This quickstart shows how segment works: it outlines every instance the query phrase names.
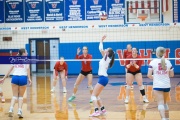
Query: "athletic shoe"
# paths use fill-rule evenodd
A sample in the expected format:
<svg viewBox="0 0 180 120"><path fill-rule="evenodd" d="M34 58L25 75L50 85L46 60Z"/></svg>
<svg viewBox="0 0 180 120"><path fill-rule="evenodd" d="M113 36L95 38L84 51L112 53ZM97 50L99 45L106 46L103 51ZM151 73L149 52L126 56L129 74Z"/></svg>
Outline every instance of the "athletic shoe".
<svg viewBox="0 0 180 120"><path fill-rule="evenodd" d="M20 110L18 110L18 113L17 113L19 117L19 118L23 118L22 113L22 111Z"/></svg>
<svg viewBox="0 0 180 120"><path fill-rule="evenodd" d="M95 117L100 116L100 115L99 111L97 111L88 116L91 117Z"/></svg>
<svg viewBox="0 0 180 120"><path fill-rule="evenodd" d="M145 103L149 103L148 99L146 98L144 98L143 101Z"/></svg>
<svg viewBox="0 0 180 120"><path fill-rule="evenodd" d="M126 97L124 102L126 103L124 104L128 104L129 100L130 99Z"/></svg>
<svg viewBox="0 0 180 120"><path fill-rule="evenodd" d="M1 99L2 103L5 103L5 98L3 96Z"/></svg>
<svg viewBox="0 0 180 120"><path fill-rule="evenodd" d="M52 87L51 92L55 92L55 88L54 90Z"/></svg>
<svg viewBox="0 0 180 120"><path fill-rule="evenodd" d="M76 97L77 96L71 96L68 100L68 102L72 102Z"/></svg>
<svg viewBox="0 0 180 120"><path fill-rule="evenodd" d="M90 99L89 103L93 103L93 101L94 100Z"/></svg>
<svg viewBox="0 0 180 120"><path fill-rule="evenodd" d="M63 93L67 93L67 92L66 88L63 88Z"/></svg>
<svg viewBox="0 0 180 120"><path fill-rule="evenodd" d="M13 108L10 108L9 113L9 117L13 117Z"/></svg>
<svg viewBox="0 0 180 120"><path fill-rule="evenodd" d="M101 110L103 111L100 111L101 116L102 115L106 115L107 113L105 109Z"/></svg>

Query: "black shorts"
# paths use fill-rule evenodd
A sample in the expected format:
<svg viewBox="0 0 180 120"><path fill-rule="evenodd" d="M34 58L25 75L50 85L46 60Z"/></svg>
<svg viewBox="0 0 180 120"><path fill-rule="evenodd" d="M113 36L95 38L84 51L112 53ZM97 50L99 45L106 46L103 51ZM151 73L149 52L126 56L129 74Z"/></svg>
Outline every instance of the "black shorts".
<svg viewBox="0 0 180 120"><path fill-rule="evenodd" d="M141 70L135 71L137 72L132 72L128 70L127 73L129 73L133 75L136 75L137 73L141 73Z"/></svg>
<svg viewBox="0 0 180 120"><path fill-rule="evenodd" d="M85 76L89 75L87 74L92 74L92 69L91 71L87 71L87 72L81 70L81 72L80 73Z"/></svg>

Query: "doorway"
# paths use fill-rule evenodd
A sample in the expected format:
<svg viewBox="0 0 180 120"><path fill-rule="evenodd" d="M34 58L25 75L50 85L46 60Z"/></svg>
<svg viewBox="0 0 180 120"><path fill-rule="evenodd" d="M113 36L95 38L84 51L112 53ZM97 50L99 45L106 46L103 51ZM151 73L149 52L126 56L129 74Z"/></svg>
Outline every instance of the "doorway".
<svg viewBox="0 0 180 120"><path fill-rule="evenodd" d="M46 59L44 60L49 60L50 59L49 55L50 57L50 47L49 40L39 40L37 41L36 42L36 46L37 50L36 51L36 55L42 57L40 58L44 57ZM44 61L44 64L37 64L37 72L44 72L45 69L47 73L48 72L50 71L50 61Z"/></svg>
<svg viewBox="0 0 180 120"><path fill-rule="evenodd" d="M42 58L49 61L44 61L43 63L39 64L31 64L31 72L45 73L53 71L54 65L55 64L54 61L50 61L48 60L54 59L58 59L59 57L59 38L29 38L30 48L30 56L36 56L37 58L39 57L42 61Z"/></svg>

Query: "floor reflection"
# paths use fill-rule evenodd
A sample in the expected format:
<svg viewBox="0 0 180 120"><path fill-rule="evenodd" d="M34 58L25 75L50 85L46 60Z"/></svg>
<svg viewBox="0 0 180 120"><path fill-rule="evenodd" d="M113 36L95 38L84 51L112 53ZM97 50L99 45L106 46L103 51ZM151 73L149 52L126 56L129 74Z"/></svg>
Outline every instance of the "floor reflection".
<svg viewBox="0 0 180 120"><path fill-rule="evenodd" d="M66 96L66 93L64 93L62 97L64 97L62 99L62 103L60 99L56 99L58 98L57 95L53 94L52 93L54 106L55 116L56 120L68 120L68 108Z"/></svg>
<svg viewBox="0 0 180 120"><path fill-rule="evenodd" d="M128 104L125 104L126 114L126 120L141 120L145 119L146 111L147 108L149 104L147 103L145 103L141 105L137 105L135 101L135 97L134 92L132 89L130 95L130 100Z"/></svg>
<svg viewBox="0 0 180 120"><path fill-rule="evenodd" d="M4 107L5 104L4 103L0 103L0 119L3 115Z"/></svg>
<svg viewBox="0 0 180 120"><path fill-rule="evenodd" d="M37 114L41 117L41 113L46 113L47 116L43 118L45 118L48 120L103 120L125 120L123 119L130 120L145 120L150 118L148 117L154 117L150 114L156 113L157 119L161 118L157 109L157 105L156 100L153 94L153 86L150 84L145 85L146 94L148 99L151 102L148 104L144 104L142 101L142 97L140 93L137 85L134 85L134 89L131 89L130 98L129 104L124 104L124 100L126 95L126 88L124 85L118 86L107 86L105 90L102 94L102 98L105 98L104 102L106 102L107 116L93 117L89 117L89 114L93 113L94 109L93 105L88 103L86 98L89 98L89 94L86 87L87 81L83 81L78 91L78 96L76 100L70 103L66 100L71 96L72 92L72 88L74 84L75 78L71 78L67 81L67 85L68 93L64 95L61 90L61 81L58 82L55 93L50 92L52 84L52 75L46 76L39 76L33 75L32 80L32 86L27 88L27 105L29 112L30 110L29 117L32 114ZM180 101L180 86L175 86L176 83L173 83L171 91L168 97L169 104L170 108L170 115L172 114L171 111L175 112L180 109L180 105L178 104ZM3 116L4 110L0 103L0 116ZM179 114L176 114L175 119ZM117 109L117 106L121 107ZM119 84L123 84L123 82Z"/></svg>
<svg viewBox="0 0 180 120"><path fill-rule="evenodd" d="M175 89L175 93L176 101L179 102L180 102L180 86L176 86Z"/></svg>
<svg viewBox="0 0 180 120"><path fill-rule="evenodd" d="M80 120L76 107L76 104L71 102L69 102L68 105L72 108L73 112L73 113L75 120Z"/></svg>
<svg viewBox="0 0 180 120"><path fill-rule="evenodd" d="M31 111L29 112L36 113L52 113L54 109L53 107L53 103L52 101L50 89L51 89L51 76L46 76L42 77L40 76L36 76L34 75L32 79L33 79L32 85L30 89L31 89L31 95L30 93L31 99Z"/></svg>

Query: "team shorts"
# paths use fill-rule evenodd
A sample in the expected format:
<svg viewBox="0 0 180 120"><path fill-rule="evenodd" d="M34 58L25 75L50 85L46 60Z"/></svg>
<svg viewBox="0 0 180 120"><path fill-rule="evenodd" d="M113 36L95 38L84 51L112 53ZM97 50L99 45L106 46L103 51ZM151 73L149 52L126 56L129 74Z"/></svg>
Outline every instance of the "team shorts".
<svg viewBox="0 0 180 120"><path fill-rule="evenodd" d="M153 90L165 92L170 92L170 88L153 88Z"/></svg>
<svg viewBox="0 0 180 120"><path fill-rule="evenodd" d="M60 72L64 71L62 70L60 71L55 71L55 76L58 76Z"/></svg>
<svg viewBox="0 0 180 120"><path fill-rule="evenodd" d="M87 72L81 70L81 72L80 73L85 76L89 75L87 74L92 74L92 69L91 71L87 71Z"/></svg>
<svg viewBox="0 0 180 120"><path fill-rule="evenodd" d="M16 75L12 77L11 83L16 85L21 86L27 85L27 76L16 76Z"/></svg>
<svg viewBox="0 0 180 120"><path fill-rule="evenodd" d="M98 83L104 86L105 87L108 83L109 80L108 77L104 76L99 76L99 78Z"/></svg>
<svg viewBox="0 0 180 120"><path fill-rule="evenodd" d="M132 72L128 70L127 73L129 73L133 75L135 75L142 72L140 71L142 70L135 71L137 72Z"/></svg>

